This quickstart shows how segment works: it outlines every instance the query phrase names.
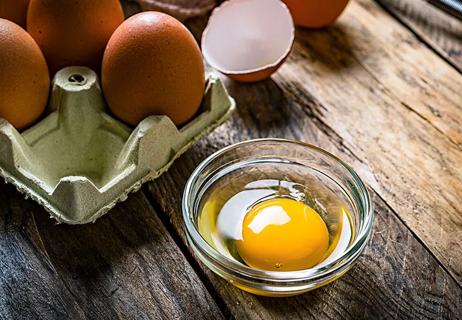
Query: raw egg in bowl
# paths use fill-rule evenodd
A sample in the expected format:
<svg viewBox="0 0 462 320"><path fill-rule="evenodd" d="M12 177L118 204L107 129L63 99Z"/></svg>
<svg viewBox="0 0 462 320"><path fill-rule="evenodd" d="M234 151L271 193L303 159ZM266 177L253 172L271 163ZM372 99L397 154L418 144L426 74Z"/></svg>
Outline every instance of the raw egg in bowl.
<svg viewBox="0 0 462 320"><path fill-rule="evenodd" d="M236 286L251 293L268 296L287 296L299 294L322 286L340 277L351 267L364 249L371 234L374 215L370 196L363 182L351 168L337 157L317 147L300 142L282 139L260 139L239 143L220 150L203 161L192 174L186 185L182 201L183 216L188 242L198 256L210 269Z"/></svg>

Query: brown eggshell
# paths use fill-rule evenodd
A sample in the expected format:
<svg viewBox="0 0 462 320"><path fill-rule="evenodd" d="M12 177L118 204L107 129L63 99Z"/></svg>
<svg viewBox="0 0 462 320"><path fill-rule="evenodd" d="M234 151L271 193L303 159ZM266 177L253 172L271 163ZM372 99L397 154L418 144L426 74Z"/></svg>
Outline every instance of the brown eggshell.
<svg viewBox="0 0 462 320"><path fill-rule="evenodd" d="M0 0L0 17L11 21L25 28L26 24L27 11L29 3L29 0Z"/></svg>
<svg viewBox="0 0 462 320"><path fill-rule="evenodd" d="M123 10L118 0L81 0L77 1L63 0L31 0L28 13L27 24L27 30L37 42L45 56L52 74L65 66L87 66L98 72L100 68L102 58L106 44L113 32L124 20Z"/></svg>
<svg viewBox="0 0 462 320"><path fill-rule="evenodd" d="M9 121L12 125L18 129L23 129L29 126L38 119L44 110L46 105L49 91L49 76L47 66L43 55L38 46L32 38L26 31L16 24L10 21L0 18L0 117Z"/></svg>
<svg viewBox="0 0 462 320"><path fill-rule="evenodd" d="M232 79L236 81L243 82L255 82L264 80L269 78L272 74L276 72L279 68L285 61L289 53L290 52L288 52L285 58L280 62L277 65L266 68L262 70L257 71L248 73L225 73L225 75Z"/></svg>
<svg viewBox="0 0 462 320"><path fill-rule="evenodd" d="M312 28L320 28L332 24L339 16L343 11L350 0L283 0L290 10L296 25Z"/></svg>
<svg viewBox="0 0 462 320"><path fill-rule="evenodd" d="M204 67L200 50L193 36L182 23L170 16L159 12L144 12L131 17L122 24L114 33L109 41L104 55L102 67L102 88L108 104L113 113L118 117L131 125L135 125L148 116L153 115L168 115L175 124L182 124L189 120L197 111L201 102L205 88Z"/></svg>
<svg viewBox="0 0 462 320"><path fill-rule="evenodd" d="M237 81L248 82L260 81L269 77L284 63L291 50L295 35L293 20L287 7L280 0L231 0L225 2L219 7L214 10L202 35L202 53L209 64L220 72Z"/></svg>

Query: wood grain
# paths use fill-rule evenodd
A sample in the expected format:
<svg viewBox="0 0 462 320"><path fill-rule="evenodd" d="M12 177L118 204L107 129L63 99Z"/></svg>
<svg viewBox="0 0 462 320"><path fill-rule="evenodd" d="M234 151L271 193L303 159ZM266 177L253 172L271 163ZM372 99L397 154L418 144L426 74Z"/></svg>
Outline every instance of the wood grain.
<svg viewBox="0 0 462 320"><path fill-rule="evenodd" d="M338 22L331 27L323 30L313 31L298 29L293 51L285 64L273 78L277 87L287 96L287 101L297 101L318 124L319 130L329 130L338 140L339 145L363 164L355 169L362 171L365 179L442 262L461 285L462 279L462 244L458 239L462 239L462 212L457 202L462 196L462 78L459 72L445 62L403 26L376 4L365 0L352 1ZM287 121L287 115L278 115L283 119L275 119L255 128L248 128L248 122L236 124L229 133L253 130L260 136L272 136L272 127L282 121L287 130L281 136L288 135L296 124ZM204 23L196 22L189 25L195 33L199 33ZM254 103L268 92L255 92L255 100L246 103Z"/></svg>
<svg viewBox="0 0 462 320"><path fill-rule="evenodd" d="M230 313L238 319L277 319L281 318L328 319L454 319L462 316L462 311L456 306L462 302L462 290L438 262L391 211L379 197L375 197L377 217L371 242L355 267L341 279L323 288L301 296L284 299L261 298L241 291L209 271L204 265L200 264L202 272L209 278L214 290L222 297ZM169 171L149 186L149 191L168 215L162 219L171 223L181 239L185 242L181 213L181 194L186 180L200 161L221 147L247 139L271 136L293 138L316 144L339 155L352 164L365 176L369 173L366 165L342 144L342 139L315 117L311 116L311 111L281 89L276 82L269 80L258 84L244 85L227 81L228 88L237 101L238 109L233 118L200 142L177 161Z"/></svg>
<svg viewBox="0 0 462 320"><path fill-rule="evenodd" d="M0 319L120 319L213 318L222 318L222 314L209 294L159 220L141 192L137 193L95 223L81 226L56 225L46 212L33 203L26 201L11 187L0 184Z"/></svg>
<svg viewBox="0 0 462 320"><path fill-rule="evenodd" d="M289 137L317 144L339 155L350 163L378 194L375 198L378 216L370 245L356 267L342 279L325 288L299 297L279 300L256 297L240 291L214 275L201 265L216 291L222 296L231 313L238 318L348 318L450 319L462 317L462 312L458 307L462 298L460 283L460 229L460 213L455 199L460 199L461 184L460 121L460 74L431 51L412 34L375 4L364 1L356 1L349 5L348 10L335 26L321 31L298 30L296 44L288 61L273 79L259 84L245 85L227 81L227 87L238 102L238 112L233 118L178 161L170 171L148 188L167 214L164 221L170 221L184 242L180 206L181 193L185 181L199 161L221 147L250 138L267 137ZM203 24L199 22L191 26L196 32ZM436 254L437 258L425 248L425 244ZM392 204L391 209L381 198Z"/></svg>
<svg viewBox="0 0 462 320"><path fill-rule="evenodd" d="M462 22L456 18L431 5L427 1L419 0L375 0L388 10L398 19L409 28L425 42L451 63L462 73Z"/></svg>
<svg viewBox="0 0 462 320"><path fill-rule="evenodd" d="M360 0L351 2L347 11L336 25L327 30L314 32L300 30L293 52L288 61L274 78L291 99L296 99L310 111L321 122L341 138L342 143L369 167L371 174L365 177L367 181L444 264L460 284L462 279L462 242L462 212L458 203L462 196L462 149L460 143L462 124L462 77L455 69L448 65L373 2Z"/></svg>
<svg viewBox="0 0 462 320"><path fill-rule="evenodd" d="M370 319L462 319L462 261L460 255L462 248L462 214L459 204L462 194L462 115L462 78L456 69L460 67L458 25L454 36L453 22L439 24L437 29L409 16L421 9L410 0L378 0L408 27L403 26L376 4L365 0L354 0L335 26L319 31L298 30L293 52L279 73L270 80L248 86L226 80L226 85L239 104L233 118L195 146L176 162L169 172L92 225L80 226L55 225L37 205L25 200L10 187L0 184L0 318L70 318L74 319L93 318L220 318L231 316L241 319ZM316 144L342 157L356 169L373 190L377 216L371 241L356 266L341 279L321 289L298 297L283 299L262 298L240 291L198 263L186 245L180 208L182 190L187 178L200 161L221 147L240 141L259 137L288 137ZM197 19L189 23L198 39L206 19ZM424 41L451 62L451 66L420 41ZM137 12L137 6L126 5L128 15ZM161 221L146 199L145 193L159 214ZM404 9L406 17L395 8ZM433 27L438 21L430 18ZM163 225L172 233L175 242Z"/></svg>

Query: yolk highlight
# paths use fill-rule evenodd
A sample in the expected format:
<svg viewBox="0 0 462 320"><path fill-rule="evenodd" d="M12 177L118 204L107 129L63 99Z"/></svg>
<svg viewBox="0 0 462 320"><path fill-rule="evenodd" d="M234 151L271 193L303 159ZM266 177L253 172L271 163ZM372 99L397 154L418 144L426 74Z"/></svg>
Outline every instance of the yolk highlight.
<svg viewBox="0 0 462 320"><path fill-rule="evenodd" d="M318 213L304 203L284 198L275 198L258 204L249 210L244 219L243 223L242 240L237 240L236 245L241 258L251 267L264 270L283 271L289 271L300 270L312 267L322 261L329 247L329 234L326 224Z"/></svg>

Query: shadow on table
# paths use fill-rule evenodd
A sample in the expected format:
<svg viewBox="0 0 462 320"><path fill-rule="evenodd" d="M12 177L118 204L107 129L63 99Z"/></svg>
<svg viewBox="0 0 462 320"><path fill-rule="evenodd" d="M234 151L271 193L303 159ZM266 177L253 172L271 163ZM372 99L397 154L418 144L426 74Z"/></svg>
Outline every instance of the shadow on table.
<svg viewBox="0 0 462 320"><path fill-rule="evenodd" d="M42 316L41 312L48 314L63 312L73 317L82 313L88 316L95 312L110 318L116 318L119 309L136 308L137 296L144 296L156 287L155 283L147 285L148 278L156 278L161 271L158 265L167 265L174 262L166 260L174 256L167 253L172 244L145 198L139 193L131 195L127 201L118 205L106 215L92 224L73 226L62 224L57 225L41 207L31 201L27 201L12 187L0 182L0 254L2 273L0 280L1 288L8 288L8 302L17 301L10 308L11 315L18 314L36 314ZM112 303L121 297L132 305L123 307ZM113 296L119 289L137 294Z"/></svg>
<svg viewBox="0 0 462 320"><path fill-rule="evenodd" d="M287 131L290 120L288 116L281 111L290 103L287 97L277 83L270 78L256 83L242 83L234 81L223 76L223 80L229 93L236 101L237 107L236 111L237 115L226 125L233 127L238 127L246 131L240 133L241 137L246 139L270 137L280 136ZM240 123L233 123L235 121Z"/></svg>
<svg viewBox="0 0 462 320"><path fill-rule="evenodd" d="M306 68L313 69L317 72L323 71L330 72L343 72L360 65L354 56L353 49L358 50L358 46L361 42L348 32L347 26L338 23L326 28L312 30L314 29L296 28L296 46L302 47L296 53L292 52L292 59L305 59L307 64ZM319 63L322 65L322 69L314 67ZM369 42L370 46L374 44Z"/></svg>

